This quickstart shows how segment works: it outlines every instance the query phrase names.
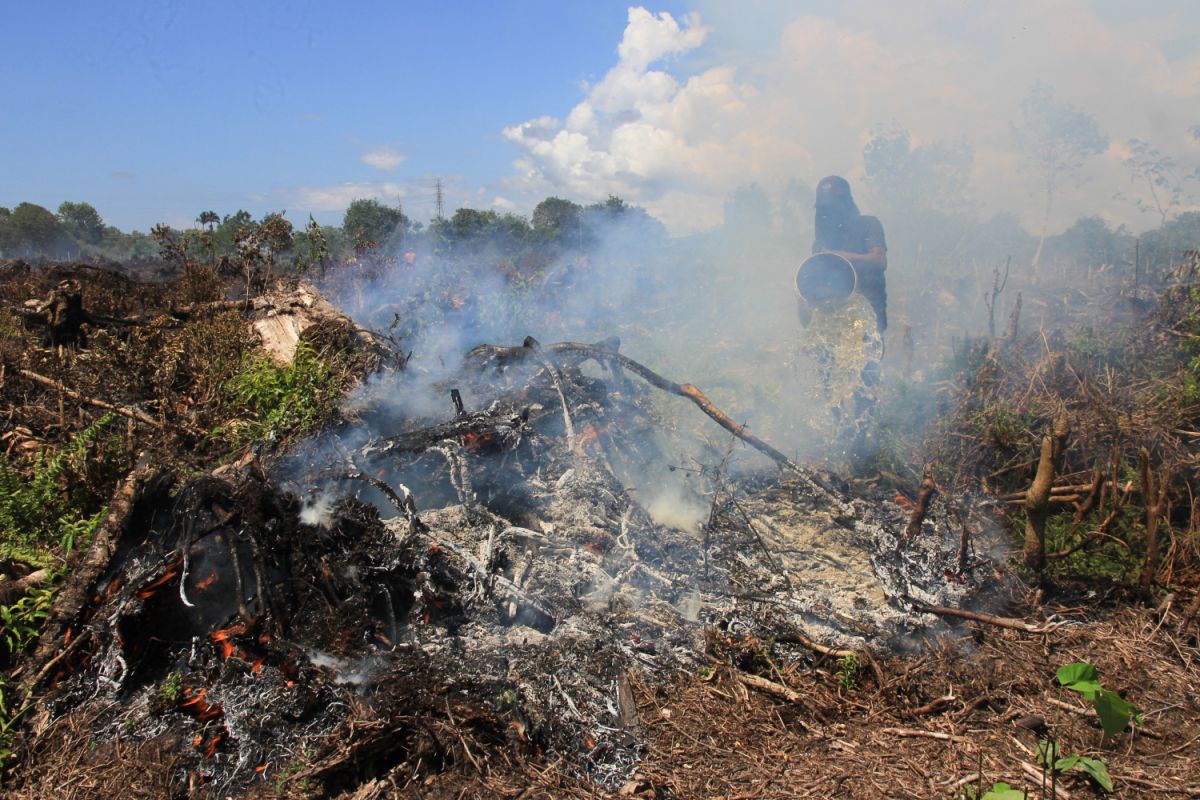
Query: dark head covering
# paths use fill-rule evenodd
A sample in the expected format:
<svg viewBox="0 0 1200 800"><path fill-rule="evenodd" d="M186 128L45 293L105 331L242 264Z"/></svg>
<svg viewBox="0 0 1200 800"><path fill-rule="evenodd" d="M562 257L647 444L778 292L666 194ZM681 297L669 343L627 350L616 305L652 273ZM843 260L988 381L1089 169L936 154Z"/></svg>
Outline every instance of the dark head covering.
<svg viewBox="0 0 1200 800"><path fill-rule="evenodd" d="M815 216L815 242L814 251L825 249L840 250L845 248L845 237L847 228L853 220L860 216L859 210L854 202L848 182L840 176L828 176L820 181L816 189Z"/></svg>
<svg viewBox="0 0 1200 800"><path fill-rule="evenodd" d="M816 207L821 208L830 206L839 208L856 207L852 195L849 183L843 178L839 176L829 176L822 179L818 184L816 191Z"/></svg>

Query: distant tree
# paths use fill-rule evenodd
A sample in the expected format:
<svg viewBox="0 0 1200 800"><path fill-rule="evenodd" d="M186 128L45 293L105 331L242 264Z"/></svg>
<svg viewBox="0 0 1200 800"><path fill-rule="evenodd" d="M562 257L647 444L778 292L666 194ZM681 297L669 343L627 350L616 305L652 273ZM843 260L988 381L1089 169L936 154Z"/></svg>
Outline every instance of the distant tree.
<svg viewBox="0 0 1200 800"><path fill-rule="evenodd" d="M240 209L232 215L225 215L221 223L222 227L230 227L236 229L253 223L253 216L247 211Z"/></svg>
<svg viewBox="0 0 1200 800"><path fill-rule="evenodd" d="M67 201L60 204L58 208L58 218L62 225L78 242L91 245L99 244L105 232L105 223L93 206L85 202L71 202Z"/></svg>
<svg viewBox="0 0 1200 800"><path fill-rule="evenodd" d="M932 141L914 147L908 130L894 122L874 127L863 149L865 181L879 202L890 211L909 209L916 211L932 210L961 214L969 204L969 176L973 161L973 148L964 140L952 142Z"/></svg>
<svg viewBox="0 0 1200 800"><path fill-rule="evenodd" d="M1113 230L1105 220L1097 216L1079 218L1061 234L1047 239L1046 250L1057 261L1077 264L1087 268L1124 263L1131 256L1135 238L1122 226Z"/></svg>
<svg viewBox="0 0 1200 800"><path fill-rule="evenodd" d="M215 211L202 211L198 216L196 220L198 224L207 228L210 234L215 230L215 226L221 222L220 216Z"/></svg>
<svg viewBox="0 0 1200 800"><path fill-rule="evenodd" d="M13 251L26 255L62 256L72 249L68 233L56 215L40 205L22 202L9 215L6 222L8 245Z"/></svg>
<svg viewBox="0 0 1200 800"><path fill-rule="evenodd" d="M294 239L294 229L292 223L285 218L286 211L267 213L258 225L258 237L263 249L264 259L269 269L275 264L277 256L291 249Z"/></svg>
<svg viewBox="0 0 1200 800"><path fill-rule="evenodd" d="M574 202L553 196L542 200L534 209L531 219L533 230L541 234L556 237L561 237L577 230L579 223L579 217L582 207Z"/></svg>
<svg viewBox="0 0 1200 800"><path fill-rule="evenodd" d="M1054 200L1062 181L1070 177L1080 169L1088 157L1103 152L1109 142L1093 116L1074 106L1055 99L1053 90L1048 84L1036 83L1021 104L1022 122L1014 131L1018 142L1031 164L1039 172L1044 188L1046 201L1038 247L1033 258L1033 267L1039 266L1045 243Z"/></svg>
<svg viewBox="0 0 1200 800"><path fill-rule="evenodd" d="M1143 264L1149 268L1165 269L1187 262L1185 255L1188 251L1200 250L1200 212L1191 211L1181 213L1156 230L1145 233L1141 237L1140 256Z"/></svg>
<svg viewBox="0 0 1200 800"><path fill-rule="evenodd" d="M1131 200L1142 212L1155 212L1159 214L1161 224L1165 224L1191 197L1183 184L1188 180L1196 180L1200 175L1200 169L1191 175L1181 175L1174 159L1161 153L1156 147L1141 139L1134 138L1126 141L1130 155L1124 160L1135 194L1118 193L1117 198Z"/></svg>
<svg viewBox="0 0 1200 800"><path fill-rule="evenodd" d="M399 246L407 229L408 219L400 209L390 207L374 199L356 199L351 202L344 215L342 227L347 236L354 241L367 241L388 246Z"/></svg>
<svg viewBox="0 0 1200 800"><path fill-rule="evenodd" d="M322 226L316 222L310 213L308 222L303 233L304 249L303 256L298 255L297 260L298 271L305 272L312 266L317 265L321 279L325 278L326 264L331 252L328 239ZM301 234L296 235L298 250L300 244Z"/></svg>

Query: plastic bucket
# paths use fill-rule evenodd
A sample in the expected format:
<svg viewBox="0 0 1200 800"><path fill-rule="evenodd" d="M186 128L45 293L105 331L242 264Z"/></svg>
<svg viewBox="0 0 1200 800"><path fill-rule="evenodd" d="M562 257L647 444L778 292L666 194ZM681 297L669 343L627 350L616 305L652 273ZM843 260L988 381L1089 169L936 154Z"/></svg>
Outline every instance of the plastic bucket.
<svg viewBox="0 0 1200 800"><path fill-rule="evenodd" d="M818 253L807 258L798 269L795 277L794 288L798 296L813 305L821 305L845 300L855 291L857 284L857 274L852 264L841 256L831 253Z"/></svg>

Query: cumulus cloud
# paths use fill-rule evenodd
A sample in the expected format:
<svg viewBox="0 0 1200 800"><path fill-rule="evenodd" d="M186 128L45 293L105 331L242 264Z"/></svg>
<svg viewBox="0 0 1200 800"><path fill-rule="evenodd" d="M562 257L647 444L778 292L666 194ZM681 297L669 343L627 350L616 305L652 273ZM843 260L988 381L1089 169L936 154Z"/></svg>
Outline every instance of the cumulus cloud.
<svg viewBox="0 0 1200 800"><path fill-rule="evenodd" d="M1150 141L1187 171L1200 164L1200 145L1188 132L1200 119L1200 47L1180 34L1200 27L1200 11L1188 4L1167 3L1138 10L1076 0L1020 0L1000 5L941 0L895 4L861 1L835 6L826 14L806 13L791 2L756 2L753 15L714 0L700 0L701 12L680 18L632 7L613 67L570 109L546 109L547 115L505 128L504 136L522 151L506 184L509 196L559 194L591 203L613 193L644 206L679 234L719 224L724 197L737 188L755 182L777 196L792 178L811 184L829 172L862 177L862 148L872 126L893 122L910 130L914 144L965 139L975 150L972 184L981 211L1015 211L1031 224L1040 212L1038 177L1028 169L1011 130L1020 119L1020 102L1036 81L1052 85L1058 98L1093 114L1115 145L1087 163L1082 175L1057 198L1055 224L1061 227L1080 214L1102 213L1116 221L1137 222L1137 210L1111 198L1128 184L1120 143L1134 137Z"/></svg>
<svg viewBox="0 0 1200 800"><path fill-rule="evenodd" d="M382 146L371 150L361 157L362 162L381 171L393 171L408 158L395 148L388 146Z"/></svg>

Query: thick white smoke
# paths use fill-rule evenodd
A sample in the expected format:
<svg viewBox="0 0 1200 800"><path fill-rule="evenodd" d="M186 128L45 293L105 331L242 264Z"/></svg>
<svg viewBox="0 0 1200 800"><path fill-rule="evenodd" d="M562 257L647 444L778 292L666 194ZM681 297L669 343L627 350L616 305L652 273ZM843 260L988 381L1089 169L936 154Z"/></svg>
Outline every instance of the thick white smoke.
<svg viewBox="0 0 1200 800"><path fill-rule="evenodd" d="M1076 0L990 4L937 0L921 3L856 2L827 6L823 12L791 3L700 3L701 12L680 19L632 7L614 66L572 109L548 109L546 116L507 128L505 135L523 150L513 184L535 198L555 193L591 201L613 193L644 206L678 235L711 228L722 220L722 201L735 189L757 182L776 200L790 179L812 183L830 172L861 178L863 145L872 126L893 121L912 132L914 144L965 139L975 153L971 180L981 213L1015 212L1030 229L1041 225L1041 179L1027 164L1012 126L1020 122L1020 103L1035 83L1050 84L1058 98L1094 116L1111 145L1061 186L1051 225L1059 230L1078 216L1096 214L1141 228L1153 220L1113 195L1129 188L1128 141L1141 138L1172 158L1183 175L1200 165L1200 146L1190 129L1200 122L1200 7L1186 3L1159 3L1138 8Z"/></svg>

